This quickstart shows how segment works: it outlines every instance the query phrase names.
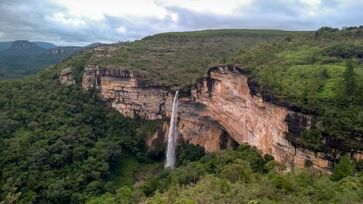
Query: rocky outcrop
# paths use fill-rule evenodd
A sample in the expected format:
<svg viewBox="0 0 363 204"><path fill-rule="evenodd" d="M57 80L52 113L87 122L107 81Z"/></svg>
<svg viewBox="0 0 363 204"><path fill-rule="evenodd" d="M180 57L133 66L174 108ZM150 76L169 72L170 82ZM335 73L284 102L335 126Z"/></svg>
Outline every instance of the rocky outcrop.
<svg viewBox="0 0 363 204"><path fill-rule="evenodd" d="M94 56L92 57L99 58L104 58L104 57L108 58L113 56L115 52L118 48L117 46L112 46L108 45L106 46L102 46L102 43L100 46L93 49L94 53Z"/></svg>
<svg viewBox="0 0 363 204"><path fill-rule="evenodd" d="M263 153L272 155L276 160L285 164L289 167L295 166L302 167L312 165L315 169L327 170L331 168L332 156L326 154L314 152L300 148L290 142L287 138L296 136L306 129L310 129L314 121L312 116L300 112L299 108L280 100L267 92L260 89L258 85L247 77L243 69L231 65L227 66L222 65L209 70L208 76L198 81L195 87L187 97L181 97L179 101L179 110L178 131L181 139L202 146L208 151L215 151L245 143L254 146ZM128 117L140 116L141 118L153 120L169 117L174 92L169 87L154 85L147 82L142 75L124 70L104 68L90 65L86 67L82 85L86 89L95 89L102 100L107 101L117 110ZM168 129L167 124L164 124L163 128L146 142L149 146L160 145L160 141L165 141ZM361 157L361 153L356 153L355 157Z"/></svg>
<svg viewBox="0 0 363 204"><path fill-rule="evenodd" d="M64 48L60 47L54 47L56 48L52 48L48 50L48 53L51 55L59 55L64 53L65 52Z"/></svg>
<svg viewBox="0 0 363 204"><path fill-rule="evenodd" d="M102 68L90 65L85 68L85 72L83 77L82 86L85 89L93 89L97 90L98 94L101 99L110 103L112 107L128 117L140 116L142 118L151 120L160 119L167 116L166 110L170 110L172 97L173 97L166 87L156 86L149 84L143 80L143 77L135 73L124 70Z"/></svg>
<svg viewBox="0 0 363 204"><path fill-rule="evenodd" d="M61 71L59 75L59 80L62 85L68 85L66 86L71 85L76 83L76 82L73 75L73 71L71 67L67 68L66 68Z"/></svg>
<svg viewBox="0 0 363 204"><path fill-rule="evenodd" d="M206 108L203 114L207 115L220 123L234 140L240 144L245 143L256 147L265 154L273 155L276 160L285 164L290 167L295 165L300 167L304 167L306 163L312 162L315 168L320 169L329 169L330 165L325 155L298 148L292 145L286 138L286 134L298 134L308 128L310 128L312 117L301 113L295 112L291 106L287 104L283 105L280 101L274 100L268 101L262 97L262 93L254 89L250 88L250 82L249 78L245 76L244 70L233 66L221 66L210 70L208 76L202 80L197 84L197 88L192 92L196 102L203 104Z"/></svg>

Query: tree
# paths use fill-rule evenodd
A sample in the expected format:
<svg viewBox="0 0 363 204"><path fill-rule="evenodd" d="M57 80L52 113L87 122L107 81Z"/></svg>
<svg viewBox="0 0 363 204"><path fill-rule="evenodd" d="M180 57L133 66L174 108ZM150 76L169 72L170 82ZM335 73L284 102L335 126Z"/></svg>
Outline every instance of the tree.
<svg viewBox="0 0 363 204"><path fill-rule="evenodd" d="M326 27L322 27L318 29L315 33L315 38L316 38L324 34L324 33L335 32L339 31L339 30L338 28Z"/></svg>
<svg viewBox="0 0 363 204"><path fill-rule="evenodd" d="M238 164L234 163L226 165L221 172L221 177L224 178L228 179L229 181L234 182L241 180L245 182L251 181L250 180L250 178L252 174L252 171L248 162L240 160L239 162L238 160Z"/></svg>
<svg viewBox="0 0 363 204"><path fill-rule="evenodd" d="M348 61L346 68L343 74L343 76L345 84L345 93L348 98L353 97L355 94L357 89L357 85L356 78L353 65L351 61Z"/></svg>
<svg viewBox="0 0 363 204"><path fill-rule="evenodd" d="M320 74L320 78L326 80L324 79L329 79L330 77L328 72L327 69L323 69Z"/></svg>
<svg viewBox="0 0 363 204"><path fill-rule="evenodd" d="M331 180L336 181L340 180L345 177L353 175L354 167L353 163L350 159L349 155L347 154L341 158L339 162L335 167L333 173L331 177Z"/></svg>
<svg viewBox="0 0 363 204"><path fill-rule="evenodd" d="M178 153L178 163L181 164L185 163L188 161L196 161L198 160L205 155L205 151L204 148L198 145L194 145L189 143L186 143L181 146Z"/></svg>

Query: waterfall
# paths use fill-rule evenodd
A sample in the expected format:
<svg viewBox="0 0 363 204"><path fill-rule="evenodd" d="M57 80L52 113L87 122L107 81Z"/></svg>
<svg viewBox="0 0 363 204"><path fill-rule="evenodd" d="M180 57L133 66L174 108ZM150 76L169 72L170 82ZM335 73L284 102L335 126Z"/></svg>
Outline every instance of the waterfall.
<svg viewBox="0 0 363 204"><path fill-rule="evenodd" d="M178 103L178 92L180 91L176 91L175 96L173 101L172 110L170 121L170 126L169 130L167 148L166 157L165 168L174 168L175 164L176 156L176 145L178 136L177 129L177 123Z"/></svg>

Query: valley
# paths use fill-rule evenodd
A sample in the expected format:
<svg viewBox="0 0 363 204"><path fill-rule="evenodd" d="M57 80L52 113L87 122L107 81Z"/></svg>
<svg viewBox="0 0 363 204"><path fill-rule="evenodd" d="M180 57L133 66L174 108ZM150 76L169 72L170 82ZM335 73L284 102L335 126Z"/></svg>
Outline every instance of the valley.
<svg viewBox="0 0 363 204"><path fill-rule="evenodd" d="M0 81L0 147L1 185L0 198L11 203L238 203L359 203L363 194L362 166L363 108L362 28L346 30L334 30L320 29L315 32L229 29L157 34L137 41L98 46L78 51L58 64L52 65L36 74L22 79ZM175 170L164 169L163 164L173 99L179 90L179 102L176 128L179 135Z"/></svg>

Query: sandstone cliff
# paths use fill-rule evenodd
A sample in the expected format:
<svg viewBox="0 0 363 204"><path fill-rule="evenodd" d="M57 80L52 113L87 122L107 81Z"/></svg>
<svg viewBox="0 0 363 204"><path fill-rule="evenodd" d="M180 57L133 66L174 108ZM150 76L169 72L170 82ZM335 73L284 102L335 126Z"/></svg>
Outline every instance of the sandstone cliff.
<svg viewBox="0 0 363 204"><path fill-rule="evenodd" d="M70 67L63 69L59 75L59 79L60 83L67 86L70 85L75 84L76 82L73 75L73 71L71 67Z"/></svg>
<svg viewBox="0 0 363 204"><path fill-rule="evenodd" d="M169 110L170 104L173 96L165 87L148 84L143 79L143 77L135 73L130 72L126 70L122 70L102 68L90 65L86 67L82 82L82 87L85 89L94 89L98 91L98 95L102 100L110 102L113 107L127 117L134 117L137 115L142 118L151 120L160 119L166 116L166 110Z"/></svg>
<svg viewBox="0 0 363 204"><path fill-rule="evenodd" d="M311 126L313 117L299 112L297 108L275 98L262 90L246 76L243 69L230 65L222 65L209 70L208 76L199 81L188 96L180 98L178 130L182 140L201 145L208 151L214 151L238 144L246 143L259 149L262 153L273 155L276 160L285 164L289 167L295 166L303 167L307 164L312 164L314 168L324 170L330 169L335 156L309 151L295 146L287 139L287 135L293 137ZM101 99L108 102L117 110L128 117L140 116L142 118L151 120L165 118L170 115L171 105L174 92L167 87L152 85L143 80L143 76L121 69L117 70L88 65L85 70L82 85L84 89L95 89ZM157 144L164 140L162 137L167 134L167 123L163 128L146 142L151 146ZM361 157L361 153L354 153L355 157Z"/></svg>

